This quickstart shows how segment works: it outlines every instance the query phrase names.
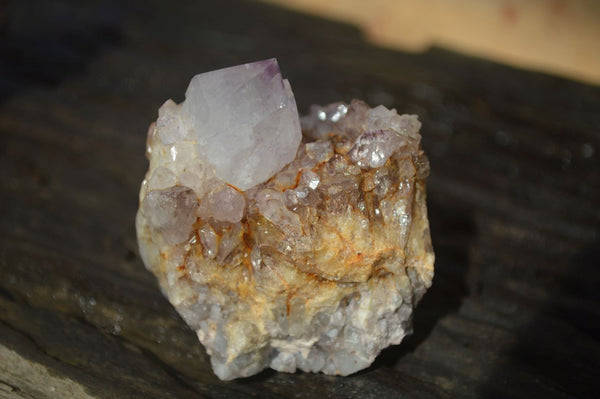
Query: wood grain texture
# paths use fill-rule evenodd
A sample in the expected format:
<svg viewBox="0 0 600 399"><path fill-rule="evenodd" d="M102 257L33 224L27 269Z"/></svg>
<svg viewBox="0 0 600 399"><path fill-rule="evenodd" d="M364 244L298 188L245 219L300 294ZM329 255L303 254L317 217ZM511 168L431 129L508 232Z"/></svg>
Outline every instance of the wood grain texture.
<svg viewBox="0 0 600 399"><path fill-rule="evenodd" d="M366 45L355 28L251 2L77 1L25 1L6 2L0 33L0 358L0 398L59 398L85 395L96 398L282 397L439 398L577 398L594 397L600 387L600 291L600 89L438 50L412 56ZM181 101L189 79L197 72L277 56L285 75L292 83L301 112L310 104L361 98L370 103L396 107L401 112L418 114L423 122L424 147L430 157L432 172L428 186L431 229L437 257L435 283L416 310L414 335L399 346L385 350L372 367L353 376L342 378L300 373L292 375L268 371L244 380L221 382L212 373L207 356L195 336L160 293L154 277L145 270L138 255L134 227L138 188L147 166L144 156L145 130L166 98Z"/></svg>

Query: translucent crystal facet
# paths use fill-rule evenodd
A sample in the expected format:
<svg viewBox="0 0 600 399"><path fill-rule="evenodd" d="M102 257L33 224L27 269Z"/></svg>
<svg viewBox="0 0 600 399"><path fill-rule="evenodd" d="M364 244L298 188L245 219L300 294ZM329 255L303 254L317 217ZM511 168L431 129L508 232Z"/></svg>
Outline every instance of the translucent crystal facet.
<svg viewBox="0 0 600 399"><path fill-rule="evenodd" d="M181 108L181 119L171 121L161 138L166 137L165 144L185 135L197 142L199 151L207 162L213 166L217 177L240 189L245 190L268 179L294 158L301 138L301 133L295 101L289 85L282 77L276 59L268 60L219 70L197 75L193 78L186 92L186 99ZM157 123L160 131L160 123L173 116L160 115Z"/></svg>
<svg viewBox="0 0 600 399"><path fill-rule="evenodd" d="M425 199L425 181L430 167L420 145L420 124L415 115L401 115L382 106L372 108L360 101L311 107L310 114L302 118L302 141L298 116L289 84L282 79L275 59L198 75L192 80L183 104L167 101L160 110L157 122L149 128L147 152L151 164L140 192L140 206L136 221L140 252L145 264L158 278L163 291L197 335L211 357L213 369L222 380L252 375L267 367L286 372L303 371L347 375L369 366L383 348L400 342L411 330L411 312L432 282L434 256L430 240Z"/></svg>

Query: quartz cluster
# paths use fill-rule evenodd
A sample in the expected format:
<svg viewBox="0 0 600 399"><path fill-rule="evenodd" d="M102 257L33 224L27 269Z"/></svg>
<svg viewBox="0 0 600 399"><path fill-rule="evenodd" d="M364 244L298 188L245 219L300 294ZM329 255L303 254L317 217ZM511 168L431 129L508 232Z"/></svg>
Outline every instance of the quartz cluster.
<svg viewBox="0 0 600 399"><path fill-rule="evenodd" d="M434 257L430 239L425 198L425 180L429 171L428 161L420 147L419 122L414 115L401 115L382 106L371 108L360 100L312 107L309 115L299 119L289 83L282 79L276 60L272 59L197 75L192 79L184 102L178 105L169 100L160 108L158 120L149 127L147 149L150 166L140 190L140 206L136 221L140 252L145 265L156 275L164 293L197 335L211 357L213 369L219 378L226 380L253 375L266 367L287 372L302 371L346 375L368 367L383 348L400 342L411 330L411 313L432 282Z"/></svg>

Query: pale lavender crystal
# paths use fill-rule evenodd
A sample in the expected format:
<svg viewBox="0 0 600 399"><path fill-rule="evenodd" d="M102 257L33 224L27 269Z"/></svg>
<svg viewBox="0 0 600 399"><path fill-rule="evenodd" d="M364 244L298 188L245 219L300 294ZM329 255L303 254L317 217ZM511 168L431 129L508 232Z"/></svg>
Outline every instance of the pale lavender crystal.
<svg viewBox="0 0 600 399"><path fill-rule="evenodd" d="M391 155L401 146L407 144L407 139L395 132L390 130L377 130L364 133L359 137L349 153L351 160L363 169L376 168L384 165Z"/></svg>
<svg viewBox="0 0 600 399"><path fill-rule="evenodd" d="M320 163L329 160L333 155L333 144L329 141L317 141L315 142L306 143L305 149L307 154L310 158L315 160Z"/></svg>
<svg viewBox="0 0 600 399"><path fill-rule="evenodd" d="M182 186L177 186L166 189L150 191L143 202L142 206L146 214L151 215L149 219L150 224L156 229L161 232L165 241L169 244L177 244L188 239L192 231L192 227L196 219L197 198L193 190Z"/></svg>
<svg viewBox="0 0 600 399"><path fill-rule="evenodd" d="M176 113L178 105L170 99L159 109L159 116L157 120L157 128L159 132L159 136L162 143L167 144L173 144L185 138L186 131L181 125Z"/></svg>
<svg viewBox="0 0 600 399"><path fill-rule="evenodd" d="M280 192L270 189L264 189L258 194L257 199L258 208L264 217L276 226L278 227L289 236L299 236L302 230L301 223L299 216L295 213L286 208L285 203L284 195Z"/></svg>
<svg viewBox="0 0 600 399"><path fill-rule="evenodd" d="M181 108L181 115L184 122L183 128L198 145L198 151L214 168L217 177L241 190L246 190L267 180L295 157L301 138L301 131L295 101L288 82L282 78L276 58L218 70L197 75L193 78L186 92L186 99ZM167 140L177 137L182 133L168 135ZM167 116L160 115L159 122Z"/></svg>
<svg viewBox="0 0 600 399"><path fill-rule="evenodd" d="M217 221L235 223L239 222L242 218L244 212L245 204L244 196L228 185L225 186L208 196L208 213Z"/></svg>

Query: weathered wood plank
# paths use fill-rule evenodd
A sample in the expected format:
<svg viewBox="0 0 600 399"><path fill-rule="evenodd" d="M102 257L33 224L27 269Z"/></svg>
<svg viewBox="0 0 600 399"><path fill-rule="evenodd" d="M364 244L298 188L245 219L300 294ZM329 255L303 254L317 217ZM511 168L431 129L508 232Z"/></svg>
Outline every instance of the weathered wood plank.
<svg viewBox="0 0 600 399"><path fill-rule="evenodd" d="M369 46L354 28L256 3L232 1L214 3L146 1L108 2L92 1L11 1L0 39L0 373L0 397L106 397L359 397L363 398L593 397L600 387L599 305L600 261L600 89L438 50L417 56ZM435 284L416 310L415 334L398 347L387 349L370 369L348 378L266 372L248 379L226 383L217 380L197 339L167 302L138 257L133 224L139 184L145 170L144 147L146 129L167 97L179 101L191 76L195 73L276 55L295 90L299 107L357 97L421 115L425 146L433 167L428 189L432 233L437 256Z"/></svg>

